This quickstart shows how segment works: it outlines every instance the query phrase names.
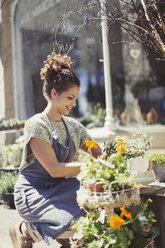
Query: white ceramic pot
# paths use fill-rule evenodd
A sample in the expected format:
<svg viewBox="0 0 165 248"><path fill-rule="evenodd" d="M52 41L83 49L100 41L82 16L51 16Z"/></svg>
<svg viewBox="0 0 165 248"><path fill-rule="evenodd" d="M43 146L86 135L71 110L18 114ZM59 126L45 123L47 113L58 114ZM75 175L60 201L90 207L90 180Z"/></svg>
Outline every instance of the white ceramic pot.
<svg viewBox="0 0 165 248"><path fill-rule="evenodd" d="M148 155L142 155L144 156L135 157L137 158L132 158L130 159L132 164L132 170L134 174L135 172L135 176L140 176L146 173L149 167L149 160L147 156Z"/></svg>

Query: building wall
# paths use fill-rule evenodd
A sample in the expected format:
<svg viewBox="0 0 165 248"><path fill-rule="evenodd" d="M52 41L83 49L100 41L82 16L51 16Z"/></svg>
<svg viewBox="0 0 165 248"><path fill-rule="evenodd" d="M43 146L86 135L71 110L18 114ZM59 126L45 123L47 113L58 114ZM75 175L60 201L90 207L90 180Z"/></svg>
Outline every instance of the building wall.
<svg viewBox="0 0 165 248"><path fill-rule="evenodd" d="M10 1L5 1L1 10L1 14L0 35L0 86L0 90L1 94L0 99L0 118L10 119L15 117L14 98L13 78L12 49L12 41L11 26L10 17L11 15L10 10L10 6L12 2L12 0L8 0ZM16 135L3 133L1 131L0 136L0 153L2 153L2 149L3 145L11 143L15 140L15 136Z"/></svg>

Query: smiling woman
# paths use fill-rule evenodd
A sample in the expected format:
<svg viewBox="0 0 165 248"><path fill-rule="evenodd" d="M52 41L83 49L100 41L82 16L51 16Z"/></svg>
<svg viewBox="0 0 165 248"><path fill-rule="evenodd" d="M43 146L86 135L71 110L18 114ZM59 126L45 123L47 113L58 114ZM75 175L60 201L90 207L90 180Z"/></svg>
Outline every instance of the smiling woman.
<svg viewBox="0 0 165 248"><path fill-rule="evenodd" d="M33 116L26 122L24 133L24 146L22 162L20 166L20 174L15 187L15 204L19 214L23 217L24 221L10 227L10 235L15 248L32 248L34 243L42 239L49 245L54 238L65 247L70 247L69 241L70 233L68 229L80 216L84 215L84 211L78 205L76 199L76 192L79 188L79 181L74 177L80 172L81 162L72 162L79 148L88 151L85 140L92 140L83 125L71 117L67 117L72 108L76 106L76 100L79 94L80 82L72 68L72 63L69 55L64 55L52 53L44 62L44 66L41 70L41 78L44 82L43 87L43 94L47 101L47 106L44 111ZM92 150L92 155L95 157L101 155L101 149L97 144Z"/></svg>

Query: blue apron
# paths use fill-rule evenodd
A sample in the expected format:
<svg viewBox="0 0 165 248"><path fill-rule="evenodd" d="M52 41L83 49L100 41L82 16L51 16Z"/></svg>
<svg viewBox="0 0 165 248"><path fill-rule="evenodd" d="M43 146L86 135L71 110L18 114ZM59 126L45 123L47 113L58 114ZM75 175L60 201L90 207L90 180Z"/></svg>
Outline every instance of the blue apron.
<svg viewBox="0 0 165 248"><path fill-rule="evenodd" d="M21 171L19 177L15 186L15 190L14 195L16 208L23 219L29 222L35 227L43 239L48 245L61 234L67 230L76 220L78 218L84 214L84 212L78 205L76 199L76 192L80 186L79 182L76 178L72 177L68 178L53 178L39 162L36 158L36 160L26 168ZM76 148L74 143L68 131L67 125L63 119L63 122L67 132L66 146L61 145L58 141L56 133L53 129L52 131L53 135L53 148L56 154L57 158L59 162L72 162L76 152Z"/></svg>

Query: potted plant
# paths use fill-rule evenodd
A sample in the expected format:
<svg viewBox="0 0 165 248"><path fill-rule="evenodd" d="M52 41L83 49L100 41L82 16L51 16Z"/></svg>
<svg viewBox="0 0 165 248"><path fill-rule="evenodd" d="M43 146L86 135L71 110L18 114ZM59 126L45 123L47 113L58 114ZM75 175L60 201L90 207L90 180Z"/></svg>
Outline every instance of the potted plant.
<svg viewBox="0 0 165 248"><path fill-rule="evenodd" d="M71 245L72 248L97 248L95 247L104 248L140 248L153 247L154 238L159 234L159 229L153 225L156 221L154 218L154 213L148 210L148 204L153 201L149 198L145 203L141 203L135 207L126 208L125 206L121 206L120 208L116 208L113 213L108 211L103 208L96 209L88 211L86 216L81 217L78 221L72 228L76 228Z"/></svg>
<svg viewBox="0 0 165 248"><path fill-rule="evenodd" d="M0 192L2 200L11 208L15 208L14 201L14 187L18 177L18 173L17 171L7 172L6 172L2 171L0 177Z"/></svg>
<svg viewBox="0 0 165 248"><path fill-rule="evenodd" d="M151 167L152 170L156 180L160 181L161 182L165 182L165 153L161 152L156 152L152 153L149 153L148 156L150 161Z"/></svg>
<svg viewBox="0 0 165 248"><path fill-rule="evenodd" d="M3 165L5 168L8 164L9 165L19 166L21 162L23 149L23 143L13 143L15 144L10 144L6 146L5 147L5 154L4 158Z"/></svg>

